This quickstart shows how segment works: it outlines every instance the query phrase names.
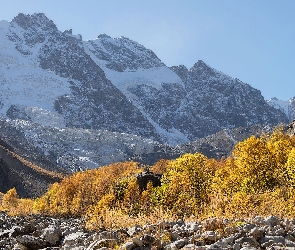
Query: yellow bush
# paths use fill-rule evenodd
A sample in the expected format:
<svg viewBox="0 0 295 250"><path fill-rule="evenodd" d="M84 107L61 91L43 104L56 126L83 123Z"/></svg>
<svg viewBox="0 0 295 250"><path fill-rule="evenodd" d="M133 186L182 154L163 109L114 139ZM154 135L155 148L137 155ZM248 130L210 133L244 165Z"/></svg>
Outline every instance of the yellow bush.
<svg viewBox="0 0 295 250"><path fill-rule="evenodd" d="M293 148L289 154L288 157L286 164L287 177L289 182L289 185L295 188L295 148Z"/></svg>
<svg viewBox="0 0 295 250"><path fill-rule="evenodd" d="M30 199L24 199L26 198L20 199L15 188L11 188L13 189L8 190L6 194L3 195L1 210L7 211L9 215L28 215L33 214L33 205L34 201Z"/></svg>
<svg viewBox="0 0 295 250"><path fill-rule="evenodd" d="M96 169L76 173L62 180L60 184L55 184L50 187L47 193L35 201L34 208L37 212L53 215L67 215L80 216L86 213L90 206L95 206L100 199L105 195L108 194L116 182L121 178L125 178L140 171L138 167L138 163L132 162L127 162L123 163L118 163Z"/></svg>
<svg viewBox="0 0 295 250"><path fill-rule="evenodd" d="M233 152L235 167L234 171L235 181L239 183L239 187L241 191L244 191L249 193L252 192L256 193L274 189L281 182L277 178L277 174L275 160L273 156L267 146L265 142L258 138L251 136L251 137L242 142L238 143L235 148Z"/></svg>
<svg viewBox="0 0 295 250"><path fill-rule="evenodd" d="M157 162L151 167L150 171L154 173L161 174L165 173L171 161L172 160L168 160L162 159Z"/></svg>
<svg viewBox="0 0 295 250"><path fill-rule="evenodd" d="M19 197L15 188L13 188L9 190L3 195L2 202L2 209L5 210L11 211L16 210L19 201Z"/></svg>
<svg viewBox="0 0 295 250"><path fill-rule="evenodd" d="M203 155L199 153L194 154L186 154L182 156L174 161L172 161L162 179L163 184L158 193L162 198L157 200L161 200L161 204L174 211L180 216L188 215L196 210L196 207L208 200L208 195L210 191L211 181L213 177L215 169L209 160Z"/></svg>
<svg viewBox="0 0 295 250"><path fill-rule="evenodd" d="M45 194L33 201L28 199L19 199L15 189L11 189L3 195L2 208L12 214L29 214L34 212L52 215L73 216L84 216L89 229L102 228L117 228L129 226L136 224L156 223L162 220L173 220L177 218L208 218L216 216L238 218L253 217L257 215L265 216L274 214L280 217L286 216L294 218L295 194L295 139L286 135L280 127L271 134L265 134L259 138L251 137L237 144L230 158L219 160L209 159L200 153L184 155L175 160L161 160L151 167L151 171L163 174L160 187L154 187L149 182L145 190L140 190L135 175L142 171L135 162L127 162L114 164L96 169L76 173L58 183L53 184Z"/></svg>

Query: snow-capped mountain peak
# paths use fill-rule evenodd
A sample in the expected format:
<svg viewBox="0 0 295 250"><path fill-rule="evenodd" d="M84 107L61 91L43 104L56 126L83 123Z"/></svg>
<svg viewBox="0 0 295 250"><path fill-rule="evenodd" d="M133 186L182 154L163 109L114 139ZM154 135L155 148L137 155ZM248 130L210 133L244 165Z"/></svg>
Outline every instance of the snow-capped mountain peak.
<svg viewBox="0 0 295 250"><path fill-rule="evenodd" d="M120 72L127 71L134 71L141 68L146 69L155 67L164 66L164 65L156 55L151 50L147 49L143 46L136 42L130 39L123 36L116 38L112 38L106 34L102 34L97 37L97 39L88 41L86 44L87 49L103 64L108 68L112 70Z"/></svg>

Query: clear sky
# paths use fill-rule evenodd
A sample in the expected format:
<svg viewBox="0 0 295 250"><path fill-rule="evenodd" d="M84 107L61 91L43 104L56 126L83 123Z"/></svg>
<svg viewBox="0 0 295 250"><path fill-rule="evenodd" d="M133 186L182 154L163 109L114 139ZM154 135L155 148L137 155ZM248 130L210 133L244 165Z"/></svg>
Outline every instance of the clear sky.
<svg viewBox="0 0 295 250"><path fill-rule="evenodd" d="M212 67L244 82L260 90L265 98L277 97L283 101L295 96L295 0L76 0L0 0L0 20L10 21L19 13L32 14L36 12L43 12L54 22L61 31L72 28L74 34L81 34L84 40L94 39L100 34L105 33L113 37L124 36L136 41L155 52L160 59L168 66L183 64L190 69L197 60L202 60Z"/></svg>

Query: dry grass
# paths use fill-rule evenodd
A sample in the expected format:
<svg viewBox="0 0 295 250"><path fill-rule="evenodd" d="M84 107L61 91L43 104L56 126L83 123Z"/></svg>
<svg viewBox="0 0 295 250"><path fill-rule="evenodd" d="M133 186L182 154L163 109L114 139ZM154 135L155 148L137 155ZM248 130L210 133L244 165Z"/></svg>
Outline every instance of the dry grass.
<svg viewBox="0 0 295 250"><path fill-rule="evenodd" d="M143 226L149 224L158 224L164 221L174 221L178 218L170 212L161 208L155 208L151 213L147 215L143 214L139 214L135 216L128 215L124 209L106 209L98 216L94 216L90 218L87 218L86 226L90 229L105 228L118 229L123 228L127 228L131 227L135 225Z"/></svg>

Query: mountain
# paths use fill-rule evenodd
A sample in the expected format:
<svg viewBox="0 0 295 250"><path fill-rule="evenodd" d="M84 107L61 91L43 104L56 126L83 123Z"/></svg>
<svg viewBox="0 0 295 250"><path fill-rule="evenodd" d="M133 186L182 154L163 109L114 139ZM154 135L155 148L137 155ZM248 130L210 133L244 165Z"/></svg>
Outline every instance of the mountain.
<svg viewBox="0 0 295 250"><path fill-rule="evenodd" d="M125 37L112 38L104 33L93 40L83 42L82 35L73 35L71 30L59 31L54 23L41 13L31 15L19 14L10 22L0 21L0 122L1 126L0 137L18 153L34 163L48 170L62 169L66 172L96 167L117 161L134 160L153 162L161 157L173 158L183 152L179 145L190 143L224 130L253 126L257 124L271 126L288 122L285 113L267 104L260 92L249 85L216 70L200 60L189 69L181 65L168 68L154 52ZM197 145L189 148L197 149Z"/></svg>
<svg viewBox="0 0 295 250"><path fill-rule="evenodd" d="M1 24L2 29L1 40L3 40L2 71L2 84L5 95L1 99L2 107L1 111L6 116L13 119L19 118L33 121L43 124L50 124L53 120L53 125L71 127L102 129L108 129L114 131L133 133L157 138L155 131L148 121L135 106L131 104L119 90L106 78L104 73L98 65L85 53L82 40L78 37L71 35L69 31L63 32L58 31L55 25L43 14L26 15L20 14L9 23Z"/></svg>
<svg viewBox="0 0 295 250"><path fill-rule="evenodd" d="M287 101L279 100L279 99L274 97L267 101L269 105L279 110L280 110L285 113L289 121L290 122L294 120L295 118L295 97L292 98Z"/></svg>

